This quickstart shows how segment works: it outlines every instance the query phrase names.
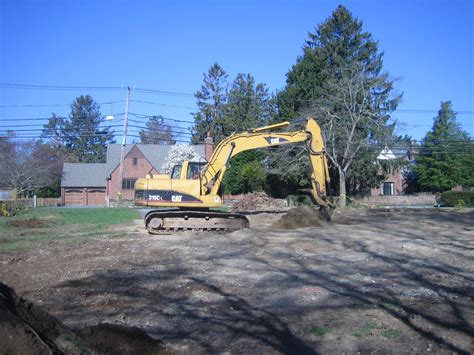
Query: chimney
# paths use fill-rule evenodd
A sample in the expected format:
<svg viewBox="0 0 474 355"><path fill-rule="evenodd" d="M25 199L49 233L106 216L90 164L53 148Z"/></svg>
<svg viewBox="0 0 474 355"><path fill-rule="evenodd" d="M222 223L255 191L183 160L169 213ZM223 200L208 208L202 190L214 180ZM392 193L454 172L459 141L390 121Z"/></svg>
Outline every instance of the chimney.
<svg viewBox="0 0 474 355"><path fill-rule="evenodd" d="M211 136L211 134L208 130L207 135L207 136L205 140L205 158L208 162L209 161L213 153L213 148L214 150L213 144L213 140Z"/></svg>

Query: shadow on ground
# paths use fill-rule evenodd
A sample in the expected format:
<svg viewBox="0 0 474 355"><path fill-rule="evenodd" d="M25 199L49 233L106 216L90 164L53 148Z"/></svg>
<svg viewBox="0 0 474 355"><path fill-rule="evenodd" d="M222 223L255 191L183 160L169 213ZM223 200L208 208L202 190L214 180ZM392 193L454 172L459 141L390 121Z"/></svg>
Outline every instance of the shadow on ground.
<svg viewBox="0 0 474 355"><path fill-rule="evenodd" d="M179 238L174 245L168 241L163 246L157 238L152 247L163 249L163 258L138 262L124 261L119 268L97 272L90 276L67 281L57 285L56 291L45 306L62 319L73 326L102 321L135 326L172 346L174 350L188 352L217 352L221 351L298 353L355 352L417 352L432 351L468 354L473 350L474 318L473 222L474 214L436 213L425 211L391 213L382 211L342 217L332 225L289 232L276 230L254 230L240 231L225 237Z"/></svg>

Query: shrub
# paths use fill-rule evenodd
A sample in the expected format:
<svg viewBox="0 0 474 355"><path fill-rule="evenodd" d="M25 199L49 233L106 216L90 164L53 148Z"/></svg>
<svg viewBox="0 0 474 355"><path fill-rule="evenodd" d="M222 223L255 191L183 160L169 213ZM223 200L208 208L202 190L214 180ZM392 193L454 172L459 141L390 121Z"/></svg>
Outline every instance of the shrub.
<svg viewBox="0 0 474 355"><path fill-rule="evenodd" d="M266 180L266 174L261 162L266 155L260 151L245 151L232 158L230 162L230 166L227 171L223 182L223 186L225 193L235 194L246 193L257 191L262 191Z"/></svg>
<svg viewBox="0 0 474 355"><path fill-rule="evenodd" d="M461 206L466 207L474 207L474 191L446 191L441 194L440 199L440 204L451 207Z"/></svg>
<svg viewBox="0 0 474 355"><path fill-rule="evenodd" d="M9 217L15 215L17 208L17 207L14 201L2 201L0 205L0 216Z"/></svg>

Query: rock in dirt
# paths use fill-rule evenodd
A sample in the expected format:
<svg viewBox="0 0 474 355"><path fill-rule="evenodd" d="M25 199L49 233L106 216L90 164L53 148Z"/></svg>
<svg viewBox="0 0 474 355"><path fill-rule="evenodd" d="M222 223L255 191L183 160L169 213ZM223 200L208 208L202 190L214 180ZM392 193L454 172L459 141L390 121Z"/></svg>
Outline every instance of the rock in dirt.
<svg viewBox="0 0 474 355"><path fill-rule="evenodd" d="M264 211L280 211L286 209L287 205L285 200L275 199L270 197L264 192L255 192L246 195L232 207L231 212L241 212Z"/></svg>
<svg viewBox="0 0 474 355"><path fill-rule="evenodd" d="M291 209L277 221L271 225L272 228L285 229L296 229L300 228L316 226L320 226L327 223L327 216L326 216L318 210L313 207L309 206L302 206Z"/></svg>

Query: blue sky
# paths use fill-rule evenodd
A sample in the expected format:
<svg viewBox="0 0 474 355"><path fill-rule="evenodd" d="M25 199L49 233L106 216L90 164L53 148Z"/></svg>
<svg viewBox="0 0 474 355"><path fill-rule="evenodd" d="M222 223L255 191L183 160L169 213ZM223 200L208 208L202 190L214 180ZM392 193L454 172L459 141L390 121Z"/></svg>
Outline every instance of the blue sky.
<svg viewBox="0 0 474 355"><path fill-rule="evenodd" d="M68 106L79 94L90 94L101 106L102 114L116 116L112 124L119 126L125 104L126 86L181 94L148 93L138 90L133 91L130 110L137 125L144 124L146 115L160 114L171 119L191 122L195 104L193 94L201 87L203 75L214 62L218 62L228 73L231 80L239 73L250 73L273 92L284 88L287 72L296 61L309 32L326 19L339 4L345 5L363 24L364 31L370 31L384 53L384 68L396 80L396 90L404 93L402 102L393 116L399 123L398 132L421 140L430 127L442 100L452 100L462 128L474 136L474 0L327 1L283 0L265 1L92 1L1 0L0 5L0 83L36 85L95 87L118 87L110 90L81 89L49 90L0 88L0 128L23 125L38 128L47 121L25 119L49 117L52 112L66 116L70 110ZM167 121L175 127L188 127L191 123ZM182 135L181 140L187 140L188 136Z"/></svg>

